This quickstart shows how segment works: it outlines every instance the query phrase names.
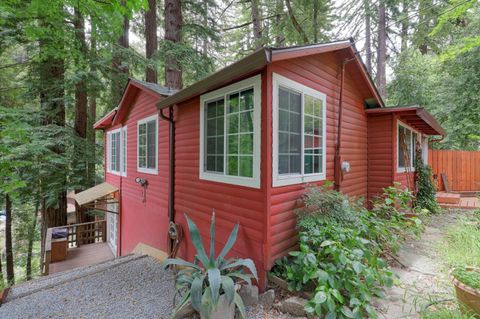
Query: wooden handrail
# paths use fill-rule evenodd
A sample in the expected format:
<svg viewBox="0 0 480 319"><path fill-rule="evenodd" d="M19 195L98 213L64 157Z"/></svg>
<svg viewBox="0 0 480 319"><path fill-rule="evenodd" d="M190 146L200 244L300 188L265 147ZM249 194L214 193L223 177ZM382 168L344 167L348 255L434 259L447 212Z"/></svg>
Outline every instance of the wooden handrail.
<svg viewBox="0 0 480 319"><path fill-rule="evenodd" d="M69 248L79 247L84 244L90 244L100 242L105 242L107 237L106 234L106 220L97 220L99 221L88 222L47 228L45 236L45 246L43 260L42 275L49 275L49 268L51 261L52 237L53 230L58 229L67 229L67 240ZM99 228L95 226L99 224Z"/></svg>

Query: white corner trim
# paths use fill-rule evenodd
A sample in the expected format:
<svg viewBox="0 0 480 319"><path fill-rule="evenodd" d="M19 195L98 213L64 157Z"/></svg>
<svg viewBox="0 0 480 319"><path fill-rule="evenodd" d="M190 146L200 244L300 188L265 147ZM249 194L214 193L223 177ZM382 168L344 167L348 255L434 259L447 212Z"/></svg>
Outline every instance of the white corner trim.
<svg viewBox="0 0 480 319"><path fill-rule="evenodd" d="M260 188L261 128L261 75L257 75L200 96L200 112L199 157L199 179L205 180L255 188ZM224 121L225 132L224 143L224 152L225 156L224 163L224 173L218 173L206 172L204 168L205 162L205 104L209 101L225 97L225 108L226 106L226 95L233 92L240 91L249 88L254 88L253 129L253 172L253 177L230 176L225 174L226 170L226 136L227 138L226 130L227 120Z"/></svg>
<svg viewBox="0 0 480 319"><path fill-rule="evenodd" d="M289 185L320 181L326 179L326 125L326 113L327 105L326 94L320 92L297 82L275 73L272 73L272 146L272 187L284 186ZM278 139L279 115L278 94L280 85L298 92L302 94L301 119L302 144L301 145L301 172L304 172L304 136L303 138L304 126L303 110L304 106L304 94L306 94L323 101L322 126L323 130L322 135L323 142L322 155L322 164L323 172L310 174L298 174L282 175L278 174L278 159L279 143Z"/></svg>
<svg viewBox="0 0 480 319"><path fill-rule="evenodd" d="M127 177L128 157L128 135L127 126L123 126L121 129L121 172L123 177ZM125 137L125 150L123 147L123 140ZM123 171L122 172L124 166L125 170Z"/></svg>
<svg viewBox="0 0 480 319"><path fill-rule="evenodd" d="M137 145L136 156L137 168L137 172L148 174L158 175L158 150L159 136L158 138L159 127L158 114L156 114L141 119L137 121ZM155 138L156 139L155 144L155 154L156 158L155 163L155 168L143 168L139 167L139 126L148 122L153 121L151 120L155 120L155 125L156 129Z"/></svg>

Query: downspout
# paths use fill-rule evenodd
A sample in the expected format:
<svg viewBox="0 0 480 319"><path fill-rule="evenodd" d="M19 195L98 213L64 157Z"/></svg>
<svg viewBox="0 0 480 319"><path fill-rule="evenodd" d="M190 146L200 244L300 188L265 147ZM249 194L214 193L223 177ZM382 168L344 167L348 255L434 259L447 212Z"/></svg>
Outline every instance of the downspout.
<svg viewBox="0 0 480 319"><path fill-rule="evenodd" d="M342 125L343 105L344 78L345 70L345 66L350 60L346 60L342 62L341 71L340 95L339 98L339 111L337 129L337 139L335 147L334 164L334 190L340 191L341 182L342 178L341 165L341 152L340 154L341 146Z"/></svg>
<svg viewBox="0 0 480 319"><path fill-rule="evenodd" d="M169 249L168 253L170 258L174 258L176 255L182 235L182 229L180 225L175 223L175 211L174 207L175 193L175 126L173 106L169 106L169 115L168 117L163 114L163 109L159 111L159 115L163 120L168 121L169 125L169 188L168 211L169 220L168 241L168 245Z"/></svg>

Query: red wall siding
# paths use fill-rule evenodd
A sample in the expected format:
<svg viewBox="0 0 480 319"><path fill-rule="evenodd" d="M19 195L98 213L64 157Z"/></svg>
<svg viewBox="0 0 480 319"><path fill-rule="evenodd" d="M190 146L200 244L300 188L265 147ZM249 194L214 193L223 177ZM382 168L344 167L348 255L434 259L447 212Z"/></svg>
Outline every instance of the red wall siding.
<svg viewBox="0 0 480 319"><path fill-rule="evenodd" d="M326 174L327 180L334 180L334 157L337 126L337 113L340 84L339 73L339 61L334 53L320 55L273 63L267 69L269 79L273 71L288 78L326 94L327 98L327 139ZM364 109L363 99L356 86L350 74L346 73L344 91L342 135L342 146L341 153L342 159L351 163L351 171L345 174L341 186L341 191L352 196L367 196L367 119ZM296 245L296 217L293 211L296 205L296 201L303 194L305 185L301 184L272 188L269 180L271 202L269 214L269 221L271 225L269 244L270 255L266 267L271 267L277 258L284 255ZM271 95L272 89L270 81L267 94ZM271 128L271 108L269 114L269 128ZM271 176L271 171L267 174Z"/></svg>
<svg viewBox="0 0 480 319"><path fill-rule="evenodd" d="M160 99L157 95L144 91L140 91L133 102L128 117L123 125L127 125L127 177L121 177L117 175L106 173L106 181L119 187L121 196L121 234L119 238L122 255L130 253L138 243L142 242L146 244L165 251L167 250L168 210L168 123L158 119L159 128L158 133L158 175L141 173L137 172L137 121L149 116L157 114L155 103ZM142 188L135 181L136 176L148 180L145 203L142 202Z"/></svg>
<svg viewBox="0 0 480 319"><path fill-rule="evenodd" d="M185 236L180 248L180 256L192 260L195 253L194 247L190 243L190 238L184 216L185 212L197 225L201 232L206 248L210 239L209 228L212 210L215 210L216 218L216 232L217 254L222 247L235 224L240 223L238 239L229 256L249 257L254 260L261 277L261 283L265 278L263 271L263 246L265 227L265 187L262 172L260 189L239 186L199 179L199 163L200 113L199 96L177 106L175 117L176 127L175 134L176 138L175 151L175 199L176 222L182 224ZM266 153L262 149L262 170L264 167ZM265 134L264 123L262 123L262 143L264 142Z"/></svg>
<svg viewBox="0 0 480 319"><path fill-rule="evenodd" d="M393 167L394 163L392 149L394 135L392 131L393 116L390 114L376 116L374 115L368 117L368 199L370 200L382 193L382 189L391 185L393 180Z"/></svg>

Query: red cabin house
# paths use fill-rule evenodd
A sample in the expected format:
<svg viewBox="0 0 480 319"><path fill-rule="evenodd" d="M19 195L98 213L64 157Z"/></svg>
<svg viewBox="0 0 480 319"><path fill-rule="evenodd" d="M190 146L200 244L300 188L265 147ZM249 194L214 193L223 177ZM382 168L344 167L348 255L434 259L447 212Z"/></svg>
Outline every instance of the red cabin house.
<svg viewBox="0 0 480 319"><path fill-rule="evenodd" d="M139 245L167 253L170 249L169 224L182 226L184 235L178 246L178 256L191 260L195 253L188 234L184 213L193 219L201 231L205 241L209 239L208 232L212 210L216 212L218 248L223 244L235 223L240 223L239 237L231 254L254 259L261 277L259 285L264 286L266 273L277 259L296 246L295 215L294 210L307 184L321 184L328 180L333 181L336 188L348 195L372 198L396 180L407 186L414 144L421 143L427 149L426 136L446 134L438 124L422 107L386 108L351 41L330 43L278 49L263 48L237 62L178 92L150 83L133 80L128 81L120 105L95 124L95 128L105 130L105 181L119 189L119 207L110 208L120 214L108 214L109 240L117 256L130 253ZM406 144L399 149L399 131Z"/></svg>

